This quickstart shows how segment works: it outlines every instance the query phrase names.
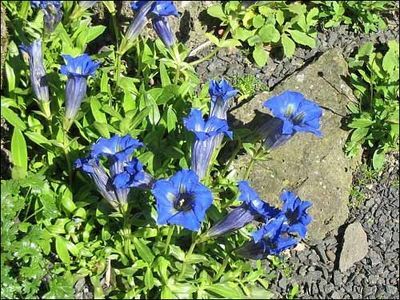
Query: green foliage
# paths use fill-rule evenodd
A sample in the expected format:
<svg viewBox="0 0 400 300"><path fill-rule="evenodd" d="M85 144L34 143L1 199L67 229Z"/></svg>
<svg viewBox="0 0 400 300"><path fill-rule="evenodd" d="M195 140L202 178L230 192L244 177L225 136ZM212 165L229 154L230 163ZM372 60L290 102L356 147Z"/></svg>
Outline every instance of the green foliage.
<svg viewBox="0 0 400 300"><path fill-rule="evenodd" d="M351 26L354 31L363 31L366 33L379 31L377 30L386 28L386 23L382 15L387 10L394 9L395 5L395 1L313 1L313 4L318 5L321 12L320 17L323 22L325 28L335 27L343 24L347 24Z"/></svg>
<svg viewBox="0 0 400 300"><path fill-rule="evenodd" d="M353 156L360 152L363 145L369 152L372 165L377 170L381 170L384 164L385 155L389 150L398 149L399 141L399 88L398 84L399 76L399 45L397 41L389 41L383 50L376 49L372 43L367 43L361 46L357 54L349 60L349 66L351 69L351 81L354 88L354 93L358 100L358 103L350 103L348 106L350 113L351 120L348 125L352 129L352 133L346 146L346 150L349 155Z"/></svg>
<svg viewBox="0 0 400 300"><path fill-rule="evenodd" d="M178 227L171 237L171 226L157 226L154 200L147 192L135 190L131 192L129 203L129 217L116 213L105 203L89 179L71 168L76 158L85 156L91 144L101 137L128 134L143 141L147 145L138 152L138 157L150 174L157 178L169 177L177 170L189 167L191 142L188 133L183 129L182 118L194 107L205 108L209 103L208 84L203 84L198 94L194 92L201 83L192 66L184 62L190 50L181 45L174 49L166 49L161 40L141 39L121 58L117 50L122 35L117 26L93 25L90 11L76 11L76 2L64 1L64 18L52 34L43 35L43 14L30 9L29 2L5 1L4 5L7 11L9 27L12 31L5 67L7 82L1 97L1 115L12 127L11 147L12 179L1 182L2 219L1 223L2 241L1 248L2 298L33 298L56 299L75 298L82 290L82 284L88 287L94 298L262 298L274 298L268 289L271 277L258 261L256 265L235 255L233 251L247 241L254 226L250 225L235 236L199 244L189 256L187 252L194 236ZM69 131L64 131L63 123L66 77L59 74L63 54L77 55L88 52L101 65L94 76L89 78L87 94ZM35 101L30 82L28 65L17 48L21 43L28 44L38 38L42 39L47 81L49 85L52 117L46 119ZM215 200L204 223L205 230L227 213L230 205L236 201L237 193L236 181L219 175L228 173L222 166L215 165L213 171L217 176L206 179L208 187L212 190ZM257 83L255 79L249 77L240 81L242 96L249 96ZM111 2L104 3L111 14L106 17L115 18L115 9ZM221 41L220 47L239 45L234 39ZM105 40L111 40L110 44L104 45Z"/></svg>
<svg viewBox="0 0 400 300"><path fill-rule="evenodd" d="M280 1L259 1L245 9L239 1L230 1L223 4L216 4L207 10L208 14L221 20L223 26L227 26L231 34L230 42L230 46L242 45L251 48L252 56L257 65L261 67L265 65L268 61L272 48L278 47L282 47L285 56L292 57L298 45L305 46L312 48L316 46L316 27L319 11L317 7L308 9L306 4L298 3L287 3ZM225 42L209 34L210 40L218 46Z"/></svg>
<svg viewBox="0 0 400 300"><path fill-rule="evenodd" d="M240 95L239 99L247 99L252 97L256 95L257 93L268 90L268 86L264 83L258 78L254 75L250 74L246 74L246 75L236 77L233 84L239 91Z"/></svg>

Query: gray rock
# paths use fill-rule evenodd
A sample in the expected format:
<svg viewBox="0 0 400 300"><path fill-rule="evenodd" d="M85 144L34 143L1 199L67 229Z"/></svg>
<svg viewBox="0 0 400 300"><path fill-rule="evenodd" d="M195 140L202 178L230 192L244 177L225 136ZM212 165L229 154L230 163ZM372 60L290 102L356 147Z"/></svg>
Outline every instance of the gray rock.
<svg viewBox="0 0 400 300"><path fill-rule="evenodd" d="M356 262L362 259L367 255L368 251L368 247L367 236L359 222L356 222L349 225L346 229L344 236L344 241L342 249L339 260L339 269L343 272L349 268Z"/></svg>
<svg viewBox="0 0 400 300"><path fill-rule="evenodd" d="M326 255L329 259L331 262L335 262L336 256L334 252L330 250L328 250L327 252L326 250Z"/></svg>
<svg viewBox="0 0 400 300"><path fill-rule="evenodd" d="M331 296L332 299L342 299L342 294L340 292L336 291L334 291Z"/></svg>
<svg viewBox="0 0 400 300"><path fill-rule="evenodd" d="M252 185L262 198L275 205L281 205L279 195L284 188L294 190L303 199L307 199L313 202L310 212L314 221L310 224L309 235L310 240L322 240L328 231L335 230L344 223L348 215L348 202L352 179L351 171L356 161L347 159L343 152L343 147L349 133L341 129L342 116L346 115L346 105L350 99L354 99L351 90L341 78L348 73L347 64L339 50L334 49L323 54L315 63L311 64L275 87L273 92L260 94L247 103L232 111L232 115L237 120L232 123L233 127L259 128L265 121L267 110L262 106L265 100L286 90L292 90L302 92L307 98L315 101L326 108L322 119L322 130L324 137L320 139L310 134L297 134L283 146L271 152L267 161L256 161L249 178ZM238 179L243 178L250 160L249 155L245 154L240 156L233 164ZM323 70L323 78L318 75Z"/></svg>
<svg viewBox="0 0 400 300"><path fill-rule="evenodd" d="M333 274L333 283L337 286L343 285L342 284L343 282L343 278L341 273L337 270L335 270Z"/></svg>

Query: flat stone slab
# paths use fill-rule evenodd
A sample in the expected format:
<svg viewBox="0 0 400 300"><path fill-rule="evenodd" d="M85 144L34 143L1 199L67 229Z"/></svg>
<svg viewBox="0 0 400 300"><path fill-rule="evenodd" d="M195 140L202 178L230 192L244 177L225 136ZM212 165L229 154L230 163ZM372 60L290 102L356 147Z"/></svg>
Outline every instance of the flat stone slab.
<svg viewBox="0 0 400 300"><path fill-rule="evenodd" d="M288 189L294 191L304 200L312 200L313 206L309 211L313 218L309 228L308 237L310 241L323 239L328 232L336 229L344 223L348 216L348 203L352 180L352 171L359 158L350 160L345 156L343 149L349 132L342 129L343 118L346 114L346 106L349 101L356 101L350 88L342 78L348 75L347 64L339 49L333 49L320 56L318 60L291 76L279 85L271 92L265 92L255 97L250 101L233 109L230 117L234 119L231 123L233 128L257 128L269 118L267 109L263 107L263 102L271 97L279 94L286 90L291 90L303 93L305 97L318 103L324 110L321 125L323 138L319 138L309 133L298 133L284 145L272 151L267 161L256 161L249 177L249 181L262 198L275 205L281 206L279 196L283 189ZM232 165L238 181L243 178L250 161L249 154L239 155Z"/></svg>
<svg viewBox="0 0 400 300"><path fill-rule="evenodd" d="M347 226L344 236L344 241L339 261L339 268L341 272L344 272L352 266L356 262L361 260L367 255L368 251L368 245L367 236L362 226L359 222L355 222Z"/></svg>

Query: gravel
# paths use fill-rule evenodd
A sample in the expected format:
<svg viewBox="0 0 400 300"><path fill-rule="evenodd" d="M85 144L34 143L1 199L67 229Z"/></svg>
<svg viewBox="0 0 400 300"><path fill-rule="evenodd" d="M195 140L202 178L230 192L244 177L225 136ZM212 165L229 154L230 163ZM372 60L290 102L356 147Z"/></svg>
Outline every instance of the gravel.
<svg viewBox="0 0 400 300"><path fill-rule="evenodd" d="M298 283L301 288L298 298L303 299L396 299L400 298L399 291L399 222L398 213L393 213L399 211L399 153L394 153L388 156L388 164L384 171L374 179L368 188L364 184L359 186L360 190L367 198L363 204L356 208L351 208L349 217L344 227L356 221L360 222L367 233L369 248L368 255L358 262L342 273L338 268L338 259L340 255L343 236L343 231L335 235L332 233L316 245L306 245L303 251L291 250L286 262L293 270L292 277L288 279L286 287L280 282L271 282L271 287L281 298L285 298L293 283ZM366 180L362 172L358 171L355 175L355 185ZM372 206L365 205L369 201L374 201ZM382 224L381 220L386 220Z"/></svg>
<svg viewBox="0 0 400 300"><path fill-rule="evenodd" d="M345 57L349 57L356 49L366 42L371 41L381 43L385 43L389 40L398 38L399 25L396 19L387 30L374 33L356 33L347 25L343 25L327 30L323 29L317 35L317 46L312 49L300 46L296 48L296 52L292 58L281 58L282 48L277 48L272 50L268 63L262 68L257 67L249 58L250 54L246 56L243 51L228 49L223 49L213 58L200 64L196 67L196 71L200 77L202 82L206 82L211 79L224 77L233 81L235 77L245 74L253 74L271 89L272 89L284 79L308 64L314 61L323 53L332 48L341 48ZM202 57L211 52L210 48L199 52L197 57Z"/></svg>

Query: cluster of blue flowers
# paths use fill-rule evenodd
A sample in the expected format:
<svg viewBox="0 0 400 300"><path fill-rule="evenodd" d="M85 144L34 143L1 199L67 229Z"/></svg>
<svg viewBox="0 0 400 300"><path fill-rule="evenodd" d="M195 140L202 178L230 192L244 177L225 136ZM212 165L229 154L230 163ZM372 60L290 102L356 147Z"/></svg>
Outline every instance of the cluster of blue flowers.
<svg viewBox="0 0 400 300"><path fill-rule="evenodd" d="M169 224L179 225L189 230L198 231L213 200L212 192L200 181L208 172L211 157L219 147L224 135L233 138L226 119L230 101L236 94L236 90L232 88L226 80L219 81L211 81L209 91L211 99L210 116L204 119L200 110L192 109L188 117L183 120L186 129L194 133L195 137L192 152L191 170L180 170L169 179L153 179L151 175L144 171L143 166L138 159L130 157L134 150L142 146L142 143L128 135L123 137L115 136L109 139L100 138L92 147L89 157L76 160L75 167L83 170L92 178L103 197L116 209L128 203L128 193L131 188L150 189L155 199L158 213L157 221L158 225ZM214 238L238 230L253 221L258 221L263 225L252 234L253 239L236 251L242 256L257 259L270 254L277 254L284 250L295 246L307 234L307 225L312 221L306 210L312 205L309 201L303 201L292 192L286 190L280 195L284 206L280 209L271 206L261 199L246 181L240 181L238 185L240 193L239 199L242 203L207 231L204 236L208 238ZM283 135L286 140L297 132L306 131L319 134L319 119L321 114L314 111L317 105L306 99L300 93L287 92L266 101L265 105L271 109L279 120L287 125L277 127L272 137L279 139ZM102 156L109 159L109 170L105 169L106 164L98 162Z"/></svg>
<svg viewBox="0 0 400 300"><path fill-rule="evenodd" d="M178 171L169 179L155 179L144 170L144 166L134 154L136 150L142 147L143 143L129 135L121 136L116 135L108 139L102 138L92 145L90 153L87 157L76 160L74 166L84 172L92 179L103 198L116 210L126 212L129 192L133 187L151 191L156 201L158 225L169 224L179 225L189 230L198 231L213 200L212 192L201 182L209 173L210 164L221 146L224 136L233 139L233 133L228 126L227 115L231 101L238 92L225 80L218 81L212 80L209 85L210 105L208 117L204 117L201 110L193 108L183 122L186 129L194 134L194 142L192 146L190 169ZM280 209L271 206L261 199L245 180L238 183L240 194L239 199L242 203L207 231L204 236L208 238L214 238L237 230L254 221L258 221L262 225L252 235L253 239L238 250L241 255L252 258L260 258L270 254L277 254L284 250L295 246L307 234L307 225L312 221L306 210L312 205L309 201L303 201L292 192L284 191L281 196L284 206ZM264 144L266 148L273 149L286 142L298 132L309 132L321 137L320 126L321 108L298 92L287 91L266 101L264 105L275 116L260 128L265 138ZM61 66L60 72L67 77L64 129L68 130L78 112L87 90L87 77L92 76L100 65L85 54L75 57L64 55L65 65ZM137 37L149 18L154 29L167 47L171 47L175 41L167 20L167 16L177 16L178 12L172 1L133 1L132 8L137 13L125 35L125 40L131 41ZM44 109L46 115L50 114L49 99L49 88L45 79L46 74L40 40L36 40L29 46L20 46L29 57L31 80L35 96ZM32 5L45 11L45 25L50 32L62 18L61 1L31 1ZM86 8L93 6L96 1L81 1L81 7Z"/></svg>

